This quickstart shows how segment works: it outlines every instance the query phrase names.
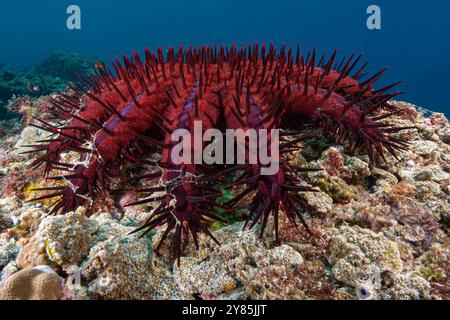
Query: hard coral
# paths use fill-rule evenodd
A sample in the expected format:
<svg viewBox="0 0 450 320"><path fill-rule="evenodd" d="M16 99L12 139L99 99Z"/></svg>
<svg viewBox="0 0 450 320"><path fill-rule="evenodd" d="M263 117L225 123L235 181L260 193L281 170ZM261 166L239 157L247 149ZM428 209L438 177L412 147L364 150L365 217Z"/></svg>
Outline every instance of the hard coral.
<svg viewBox="0 0 450 320"><path fill-rule="evenodd" d="M63 279L46 266L40 266L30 269L22 270L10 276L2 282L0 284L0 300L60 300L63 296Z"/></svg>

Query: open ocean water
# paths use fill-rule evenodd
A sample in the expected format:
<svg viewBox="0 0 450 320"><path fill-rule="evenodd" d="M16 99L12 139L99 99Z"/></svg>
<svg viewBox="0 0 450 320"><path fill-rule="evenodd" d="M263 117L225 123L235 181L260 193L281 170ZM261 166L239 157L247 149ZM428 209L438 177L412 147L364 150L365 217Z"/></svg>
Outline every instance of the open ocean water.
<svg viewBox="0 0 450 320"><path fill-rule="evenodd" d="M387 65L390 69L379 85L400 80L406 81L400 88L407 92L400 98L428 109L450 114L449 93L450 63L449 59L450 43L450 0L413 1L395 0L219 0L184 1L180 0L163 1L121 0L95 1L89 0L20 0L1 0L0 5L0 64L7 64L12 70L20 70L34 65L56 50L63 49L106 62L123 53L130 54L136 49L141 53L146 46L154 50L157 46L219 44L248 44L255 41L294 45L299 42L304 51L317 44L319 52L331 52L337 47L342 55L362 51L370 62L371 71L376 71ZM68 5L77 5L81 11L81 30L69 30L65 22L69 16L66 12ZM370 15L366 11L371 4L380 7L381 29L368 30L366 22Z"/></svg>

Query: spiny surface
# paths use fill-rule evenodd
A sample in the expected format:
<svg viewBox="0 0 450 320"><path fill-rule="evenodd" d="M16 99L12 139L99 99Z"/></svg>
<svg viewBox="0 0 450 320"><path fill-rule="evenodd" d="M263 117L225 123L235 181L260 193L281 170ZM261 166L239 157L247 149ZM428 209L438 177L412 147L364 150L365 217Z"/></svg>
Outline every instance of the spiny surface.
<svg viewBox="0 0 450 320"><path fill-rule="evenodd" d="M146 204L156 202L157 206L139 229L147 232L161 225L167 226L157 250L173 229L172 251L176 258L181 256L183 238L188 239L190 233L196 245L199 231L212 236L207 228L211 220L221 220L216 213L218 208L227 212L248 195L253 194L248 217L251 226L262 222L261 236L270 216L274 216L276 235L278 239L278 216L281 209L295 225L297 217L308 230L299 206L305 205L297 193L317 191L302 184L299 173L320 168L300 167L289 163L285 156L298 148L298 143L313 136L297 132L306 124L346 146L353 152L357 150L368 153L372 165L378 160L387 161L386 152L398 159L398 152L407 148L407 144L392 134L412 127L393 127L386 119L402 111L391 106L388 101L400 92L389 92L397 83L381 88L374 88L375 83L384 73L385 69L371 76L365 74L366 63L360 65L361 55L338 59L336 51L330 56L317 57L315 48L304 57L297 46L296 50L283 46L279 52L272 44L268 47L256 45L241 48L207 47L174 50L170 47L165 56L161 48L155 53L147 49L143 61L136 52L132 58L123 57L123 63L116 59L111 68L98 63L89 78L82 77L85 87L74 84L64 93L60 93L52 99L56 121L36 119L34 126L50 132L52 136L33 145L31 152L45 153L36 158L31 167L43 166L47 180L63 180L67 184L38 189L51 192L29 201L57 198L51 207L51 213L65 213L75 209L100 192L108 189L112 180L123 177L123 167L136 164L157 166L157 170L146 173L141 177L143 182L159 180L158 184L135 190L145 195L140 200L129 205ZM171 156L174 145L170 137L174 130L182 128L193 134L194 121L202 121L204 133L209 128L228 129L282 129L280 170L274 175L260 175L261 163L227 166L185 163L175 164ZM221 194L216 190L218 178L241 173L228 187L245 186L235 198L222 205L213 200ZM80 162L75 164L61 162L61 155L69 151L80 153ZM149 160L149 156L157 152L161 154L160 160Z"/></svg>

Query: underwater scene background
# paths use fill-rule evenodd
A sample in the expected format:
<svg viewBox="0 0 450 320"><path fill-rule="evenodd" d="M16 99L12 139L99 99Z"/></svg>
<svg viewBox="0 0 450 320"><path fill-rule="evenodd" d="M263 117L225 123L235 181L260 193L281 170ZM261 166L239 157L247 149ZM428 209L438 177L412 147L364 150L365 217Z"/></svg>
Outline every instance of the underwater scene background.
<svg viewBox="0 0 450 320"><path fill-rule="evenodd" d="M191 308L191 300L241 300L260 307L258 300L450 300L450 110L448 102L450 2L446 0L415 1L395 0L209 0L173 1L1 0L0 13L0 300L48 299L81 300L143 299L178 300ZM231 129L239 140L249 132L249 147L258 140L256 164L226 144L210 150L206 130L215 129L214 143ZM197 315L195 309L183 310L171 304L164 312ZM269 157L266 140L269 127L271 144Z"/></svg>
<svg viewBox="0 0 450 320"><path fill-rule="evenodd" d="M197 1L123 1L119 0L101 1L78 0L74 1L22 1L4 0L0 12L0 65L7 65L12 71L19 71L36 65L57 50L64 50L107 63L123 53L129 54L136 50L142 53L145 47L151 48L184 45L198 46L208 44L248 44L256 41L269 43L295 45L298 41L305 52L316 44L320 52L330 52L337 47L341 55L362 51L370 62L371 73L387 65L390 69L379 84L390 83L399 80L406 80L401 89L407 92L400 98L428 109L448 113L447 92L450 63L448 59L450 44L447 38L450 33L450 2L443 0L422 1L384 0L370 1L362 0L318 1L294 0L257 0L239 1L235 0ZM81 30L69 30L66 25L66 8L73 3L81 8ZM368 5L379 5L381 12L381 30L369 30L366 25Z"/></svg>

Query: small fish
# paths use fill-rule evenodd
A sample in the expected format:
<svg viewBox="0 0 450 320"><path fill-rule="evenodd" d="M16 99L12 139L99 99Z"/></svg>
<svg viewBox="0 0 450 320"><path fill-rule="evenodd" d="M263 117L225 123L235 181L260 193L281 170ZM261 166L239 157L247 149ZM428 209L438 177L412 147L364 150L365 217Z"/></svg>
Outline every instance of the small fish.
<svg viewBox="0 0 450 320"><path fill-rule="evenodd" d="M97 69L101 69L105 67L105 63L101 62L102 61L97 61L95 64L95 66Z"/></svg>
<svg viewBox="0 0 450 320"><path fill-rule="evenodd" d="M31 93L35 93L39 91L39 87L34 85L31 81L28 81L27 86L26 86L28 91Z"/></svg>

